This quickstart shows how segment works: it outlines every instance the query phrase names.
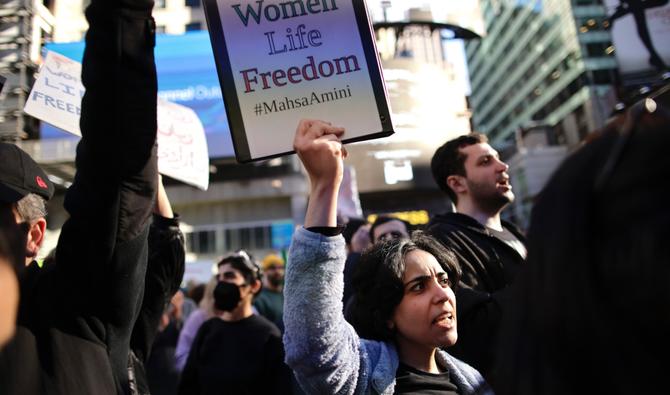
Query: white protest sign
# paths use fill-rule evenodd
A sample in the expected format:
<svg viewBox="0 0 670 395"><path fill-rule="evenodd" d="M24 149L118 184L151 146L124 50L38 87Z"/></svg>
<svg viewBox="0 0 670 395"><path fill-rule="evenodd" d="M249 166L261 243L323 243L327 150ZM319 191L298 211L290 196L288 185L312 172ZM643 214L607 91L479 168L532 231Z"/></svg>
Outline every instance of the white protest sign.
<svg viewBox="0 0 670 395"><path fill-rule="evenodd" d="M159 99L157 116L158 122L158 131L157 135L158 147L158 163L159 171L163 174L197 187L203 190L207 190L209 181L209 164L208 149L203 126L195 112L187 107Z"/></svg>
<svg viewBox="0 0 670 395"><path fill-rule="evenodd" d="M387 136L393 132L385 89L365 2L357 0L203 0L208 25L237 159L244 162L268 158L292 152L292 140L300 118L322 119L345 128L344 142L356 141Z"/></svg>
<svg viewBox="0 0 670 395"><path fill-rule="evenodd" d="M81 64L54 52L49 51L41 68L39 74L24 108L25 113L44 121L73 134L81 136L79 124L81 100L85 91L80 79L81 71Z"/></svg>
<svg viewBox="0 0 670 395"><path fill-rule="evenodd" d="M363 213L360 201L355 168L352 166L344 166L344 170L342 182L339 190L337 206L337 211L338 217L348 218L363 217Z"/></svg>
<svg viewBox="0 0 670 395"><path fill-rule="evenodd" d="M158 169L163 174L199 188L207 191L209 180L209 164L208 149L204 129L197 115L190 108L159 99L157 104L158 128L157 134L158 152ZM79 123L81 102L85 89L80 81L81 64L49 50L23 111L34 117L80 137Z"/></svg>

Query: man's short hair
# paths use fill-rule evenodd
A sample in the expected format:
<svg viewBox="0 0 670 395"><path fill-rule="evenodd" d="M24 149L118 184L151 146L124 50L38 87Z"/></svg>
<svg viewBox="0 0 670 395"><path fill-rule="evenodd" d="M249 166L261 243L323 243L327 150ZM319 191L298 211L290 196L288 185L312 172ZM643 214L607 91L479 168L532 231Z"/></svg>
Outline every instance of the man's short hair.
<svg viewBox="0 0 670 395"><path fill-rule="evenodd" d="M457 203L457 197L455 193L448 185L446 180L449 176L454 175L466 176L464 164L467 156L459 150L465 147L476 144L487 143L488 141L487 137L480 133L471 133L448 141L436 150L431 161L431 170L434 178L440 189L447 193L452 202Z"/></svg>
<svg viewBox="0 0 670 395"><path fill-rule="evenodd" d="M18 213L23 220L29 223L40 218L46 217L47 213L46 204L46 200L42 197L34 193L29 193L18 201L16 204L16 208Z"/></svg>
<svg viewBox="0 0 670 395"><path fill-rule="evenodd" d="M222 258L217 264L218 269L225 264L229 264L241 273L247 284L252 284L256 281L262 279L262 272L260 266L244 251L239 251L232 255Z"/></svg>
<svg viewBox="0 0 670 395"><path fill-rule="evenodd" d="M396 217L388 215L379 215L376 219L370 228L369 232L370 240L375 241L374 234L375 228L387 222L396 221L400 222L404 225L408 235L410 234L411 230L411 224L406 221Z"/></svg>

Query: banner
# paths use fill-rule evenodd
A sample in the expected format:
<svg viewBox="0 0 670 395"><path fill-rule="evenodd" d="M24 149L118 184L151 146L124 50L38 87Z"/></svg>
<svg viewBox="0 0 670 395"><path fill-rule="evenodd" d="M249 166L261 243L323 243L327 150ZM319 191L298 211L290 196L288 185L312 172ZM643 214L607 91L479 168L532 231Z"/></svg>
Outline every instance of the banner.
<svg viewBox="0 0 670 395"><path fill-rule="evenodd" d="M177 104L158 99L157 118L158 168L160 173L207 191L209 179L209 156L203 126L193 110ZM36 118L53 125L77 136L81 136L79 125L81 102L85 89L80 80L81 64L49 50L23 111Z"/></svg>
<svg viewBox="0 0 670 395"><path fill-rule="evenodd" d="M355 0L301 0L289 1L267 0L204 0L203 2L237 159L241 163L292 153L292 141L300 118L321 119L346 128L344 143L387 136L393 133L388 103L369 19L364 1Z"/></svg>
<svg viewBox="0 0 670 395"><path fill-rule="evenodd" d="M363 217L363 213L361 205L356 176L356 169L352 166L344 166L344 170L342 182L339 189L337 207L337 212L338 218L348 218Z"/></svg>
<svg viewBox="0 0 670 395"><path fill-rule="evenodd" d="M670 4L664 0L655 1L635 0L605 0L604 3L611 26L612 36L616 56L621 74L626 75L638 73L667 70L670 65L670 46L668 42L670 35Z"/></svg>
<svg viewBox="0 0 670 395"><path fill-rule="evenodd" d="M24 112L36 118L49 123L59 128L81 137L79 124L81 100L85 91L80 79L81 71L81 64L56 53L48 51L42 66L24 108Z"/></svg>
<svg viewBox="0 0 670 395"><path fill-rule="evenodd" d="M186 107L160 99L158 99L157 115L158 127L157 137L158 147L158 169L163 174L197 187L202 190L207 190L209 182L209 162L208 149L203 126L195 112Z"/></svg>

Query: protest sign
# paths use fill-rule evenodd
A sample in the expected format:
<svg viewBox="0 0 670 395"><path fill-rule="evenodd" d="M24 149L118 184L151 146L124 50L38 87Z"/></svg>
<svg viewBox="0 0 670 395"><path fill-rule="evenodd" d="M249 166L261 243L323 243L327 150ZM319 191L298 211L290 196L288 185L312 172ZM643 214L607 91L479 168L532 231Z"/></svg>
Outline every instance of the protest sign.
<svg viewBox="0 0 670 395"><path fill-rule="evenodd" d="M344 143L387 136L393 133L388 103L369 19L364 0L203 0L213 49L237 159L242 163L291 153L295 129L301 118L326 120L346 129Z"/></svg>
<svg viewBox="0 0 670 395"><path fill-rule="evenodd" d="M158 147L158 170L163 174L192 185L204 190L208 190L209 176L209 160L208 151L204 128L194 111L187 107L159 99L157 111L158 129L157 137Z"/></svg>
<svg viewBox="0 0 670 395"><path fill-rule="evenodd" d="M195 113L187 107L158 99L157 117L158 169L163 174L204 190L208 189L209 175L209 161L207 145L203 126ZM79 125L81 102L85 89L80 80L81 64L49 50L46 56L38 77L34 84L24 109L27 114L53 125L77 136L81 136Z"/></svg>
<svg viewBox="0 0 670 395"><path fill-rule="evenodd" d="M39 74L24 108L24 112L34 117L49 123L59 128L81 137L79 124L81 100L84 94L84 88L80 80L81 70L81 64L59 54L49 51L41 68Z"/></svg>
<svg viewBox="0 0 670 395"><path fill-rule="evenodd" d="M356 175L356 169L352 166L344 166L343 178L341 183L338 195L337 210L338 218L349 218L362 217L363 213L360 200Z"/></svg>

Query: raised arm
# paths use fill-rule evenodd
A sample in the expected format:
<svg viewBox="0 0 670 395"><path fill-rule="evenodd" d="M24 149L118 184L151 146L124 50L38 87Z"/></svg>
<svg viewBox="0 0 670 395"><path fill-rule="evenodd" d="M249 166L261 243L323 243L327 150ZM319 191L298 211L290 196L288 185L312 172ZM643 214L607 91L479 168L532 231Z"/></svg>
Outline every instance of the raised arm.
<svg viewBox="0 0 670 395"><path fill-rule="evenodd" d="M311 183L311 191L304 227L296 230L290 250L286 273L284 294L285 298L284 317L285 330L284 339L287 363L294 371L299 382L308 393L338 393L351 394L357 392L359 372L361 364L360 341L354 330L344 319L342 312L343 272L346 253L342 235L327 236L329 228L336 227L336 211L337 193L342 177L342 160L346 153L339 140L344 131L323 122L304 120L299 123L294 142L294 146L309 175Z"/></svg>
<svg viewBox="0 0 670 395"><path fill-rule="evenodd" d="M144 364L148 358L151 347L158 331L159 322L165 308L173 296L179 289L185 270L185 260L184 237L179 228L179 219L174 214L167 195L163 186L162 180L159 176L157 197L148 241L149 247L149 255L145 281L144 296L141 309L133 330L131 341L131 347L137 358Z"/></svg>
<svg viewBox="0 0 670 395"><path fill-rule="evenodd" d="M343 159L347 154L339 139L344 134L344 129L332 126L328 123L316 120L301 120L296 131L294 142L294 148L306 169L310 179L310 197L304 224L305 228L314 227L335 227L337 223L337 199L339 187L343 176Z"/></svg>
<svg viewBox="0 0 670 395"><path fill-rule="evenodd" d="M60 293L74 314L83 318L78 323L107 347L115 377L123 387L127 380L127 363L130 334L141 304L147 259L147 236L156 188L157 176L155 152L157 83L153 51L155 39L155 25L151 14L153 0L93 0L85 12L89 25L82 68L82 79L86 92L82 100L80 125L82 138L77 148L77 173L65 199L65 207L70 216L63 227L57 249Z"/></svg>

